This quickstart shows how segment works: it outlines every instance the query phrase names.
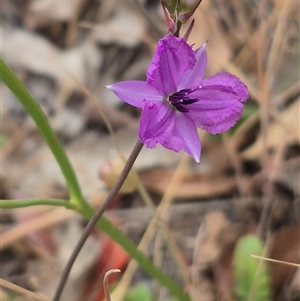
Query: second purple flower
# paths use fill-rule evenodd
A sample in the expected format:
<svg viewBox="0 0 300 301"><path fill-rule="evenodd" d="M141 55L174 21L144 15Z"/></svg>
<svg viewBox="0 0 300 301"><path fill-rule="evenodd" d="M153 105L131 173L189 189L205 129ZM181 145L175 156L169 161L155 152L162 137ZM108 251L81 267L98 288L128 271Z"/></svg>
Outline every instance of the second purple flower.
<svg viewBox="0 0 300 301"><path fill-rule="evenodd" d="M166 148L178 152L182 149L198 163L200 162L201 147L197 127L213 134L221 133L231 128L237 121L241 115L243 110L242 102L246 101L249 95L247 87L235 76L225 72L220 73L208 78L203 79L207 64L207 56L205 45L195 50L183 39L172 35L168 35L159 41L152 61L148 69L146 81L126 81L107 86L123 101L142 110L139 131L139 138L148 148L154 148L158 143Z"/></svg>

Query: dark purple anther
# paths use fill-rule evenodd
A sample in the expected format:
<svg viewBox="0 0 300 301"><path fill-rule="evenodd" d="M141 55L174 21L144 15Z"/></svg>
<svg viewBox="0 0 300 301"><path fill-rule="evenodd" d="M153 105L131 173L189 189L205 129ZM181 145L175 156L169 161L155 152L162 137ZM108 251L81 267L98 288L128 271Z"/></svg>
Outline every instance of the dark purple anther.
<svg viewBox="0 0 300 301"><path fill-rule="evenodd" d="M183 89L171 95L168 99L171 105L179 111L183 113L185 113L189 112L189 109L184 106L194 103L198 101L198 99L192 99L188 97L189 94L193 92L193 90L191 89Z"/></svg>

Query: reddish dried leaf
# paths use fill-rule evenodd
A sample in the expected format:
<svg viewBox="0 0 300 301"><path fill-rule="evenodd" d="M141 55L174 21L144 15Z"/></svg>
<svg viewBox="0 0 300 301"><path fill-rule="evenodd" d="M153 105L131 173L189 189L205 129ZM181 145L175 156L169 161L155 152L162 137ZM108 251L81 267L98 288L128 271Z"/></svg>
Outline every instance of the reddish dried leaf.
<svg viewBox="0 0 300 301"><path fill-rule="evenodd" d="M268 258L294 263L300 263L300 258L299 254L300 246L300 223L292 226L286 226L281 229L273 234L271 238L271 250ZM270 263L271 272L272 278L272 285L274 290L274 294L278 295L284 283L291 277L293 272L296 268L292 266L278 263Z"/></svg>

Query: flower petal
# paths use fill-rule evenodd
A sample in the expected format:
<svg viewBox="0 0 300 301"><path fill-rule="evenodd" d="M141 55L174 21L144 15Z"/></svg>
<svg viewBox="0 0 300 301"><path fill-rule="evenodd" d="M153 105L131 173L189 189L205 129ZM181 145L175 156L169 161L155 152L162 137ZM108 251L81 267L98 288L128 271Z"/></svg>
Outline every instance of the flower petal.
<svg viewBox="0 0 300 301"><path fill-rule="evenodd" d="M125 102L138 108L142 108L144 100L155 102L160 101L164 98L162 96L154 87L147 85L147 83L143 81L124 81L116 84L105 86L114 92L116 96Z"/></svg>
<svg viewBox="0 0 300 301"><path fill-rule="evenodd" d="M184 142L183 149L186 153L190 156L198 163L200 163L201 146L199 136L197 130L197 129L194 123L188 116L188 115L181 113L183 114L178 114L176 117L175 129L175 133L177 132Z"/></svg>
<svg viewBox="0 0 300 301"><path fill-rule="evenodd" d="M226 72L220 72L220 73L205 79L201 82L202 87L209 86L223 86L224 88L225 89L230 87L232 92L236 95L237 99L242 102L246 101L249 97L249 92L247 86L242 82L241 82L239 78L233 75Z"/></svg>
<svg viewBox="0 0 300 301"><path fill-rule="evenodd" d="M149 148L155 148L156 144L160 144L166 148L178 152L182 149L184 143L182 139L174 134L175 112L166 103L162 102L155 102L144 101L142 111L140 122L139 135L140 140Z"/></svg>
<svg viewBox="0 0 300 301"><path fill-rule="evenodd" d="M207 59L206 44L204 44L204 45L194 51L195 56L197 61L193 69L186 72L181 80L180 84L179 85L179 90L189 88L189 89L193 89L198 88L204 76L207 65Z"/></svg>
<svg viewBox="0 0 300 301"><path fill-rule="evenodd" d="M173 93L177 91L178 85L183 76L188 70L192 70L196 63L196 59L193 51L190 45L187 44L183 39L175 37L172 35L168 35L160 40L157 47L152 61L149 67L147 74L147 83L155 88L159 91L165 96L169 96L172 92Z"/></svg>
<svg viewBox="0 0 300 301"><path fill-rule="evenodd" d="M244 107L240 101L240 96L233 92L231 87L217 86L206 86L190 94L191 98L199 99L199 101L188 106L189 112L185 113L195 122L196 126L213 134L224 132L234 126L241 115Z"/></svg>

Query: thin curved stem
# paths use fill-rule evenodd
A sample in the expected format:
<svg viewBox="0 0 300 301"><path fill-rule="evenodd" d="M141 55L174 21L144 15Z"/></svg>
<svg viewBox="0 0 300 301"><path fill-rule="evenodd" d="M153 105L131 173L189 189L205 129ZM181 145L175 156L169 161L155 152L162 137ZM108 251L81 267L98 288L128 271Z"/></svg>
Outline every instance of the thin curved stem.
<svg viewBox="0 0 300 301"><path fill-rule="evenodd" d="M169 289L169 291L181 301L188 301L189 299L182 289L181 286L163 272L159 267L155 266L151 260L145 256L143 252L137 248L135 244L119 229L112 224L108 219L103 216L97 221L97 227L110 236L113 240L117 241L120 246L130 255L130 257L137 261L140 267L150 276L157 281L162 285ZM91 208L82 213L87 219L90 219L94 212L92 208Z"/></svg>
<svg viewBox="0 0 300 301"><path fill-rule="evenodd" d="M63 174L66 181L70 196L70 201L79 207L86 203L82 195L76 176L64 149L61 145L58 138L52 129L48 120L40 106L23 84L0 57L0 77L10 90L12 91L34 121L43 138L53 154Z"/></svg>
<svg viewBox="0 0 300 301"><path fill-rule="evenodd" d="M76 210L76 206L72 203L65 200L52 198L32 198L28 199L8 200L0 200L0 208L3 209L11 209L28 207L33 206L44 205L53 206L64 207L68 209L71 209Z"/></svg>
<svg viewBox="0 0 300 301"><path fill-rule="evenodd" d="M143 145L139 140L135 146L126 163L115 185L111 190L105 199L96 212L90 220L84 230L68 261L64 270L63 270L61 278L53 299L53 301L57 301L59 300L73 265L77 257L90 234L92 230L110 203L116 195L120 189L127 177L135 161L143 146Z"/></svg>
<svg viewBox="0 0 300 301"><path fill-rule="evenodd" d="M24 199L16 201L10 200L0 200L0 208L6 209L26 207L36 205L43 205L62 206L76 211L87 219L93 219L93 223L97 223L97 227L103 231L122 246L140 265L147 273L166 287L176 296L181 300L189 300L187 295L183 292L179 285L166 275L147 258L125 235L106 218L102 217L97 221L97 217L93 218L95 211L87 202L83 197L74 171L66 154L57 137L51 127L45 115L38 104L34 99L26 88L0 57L0 78L16 96L20 102L25 108L36 124L43 138L48 145L56 160L59 165L67 184L70 196L70 201L66 201L58 199L42 198ZM115 187L107 197L104 204L98 210L98 216L101 216L107 205L117 192L118 189L114 191ZM132 158L131 166L127 165L129 162L125 165L123 172L126 179L125 170L126 165L130 169L135 159L136 158ZM64 282L66 282L69 272L65 272L65 278ZM61 292L65 284L61 284ZM118 182L119 189L122 185ZM73 263L71 263L69 268L71 269ZM79 253L81 247L76 251Z"/></svg>

